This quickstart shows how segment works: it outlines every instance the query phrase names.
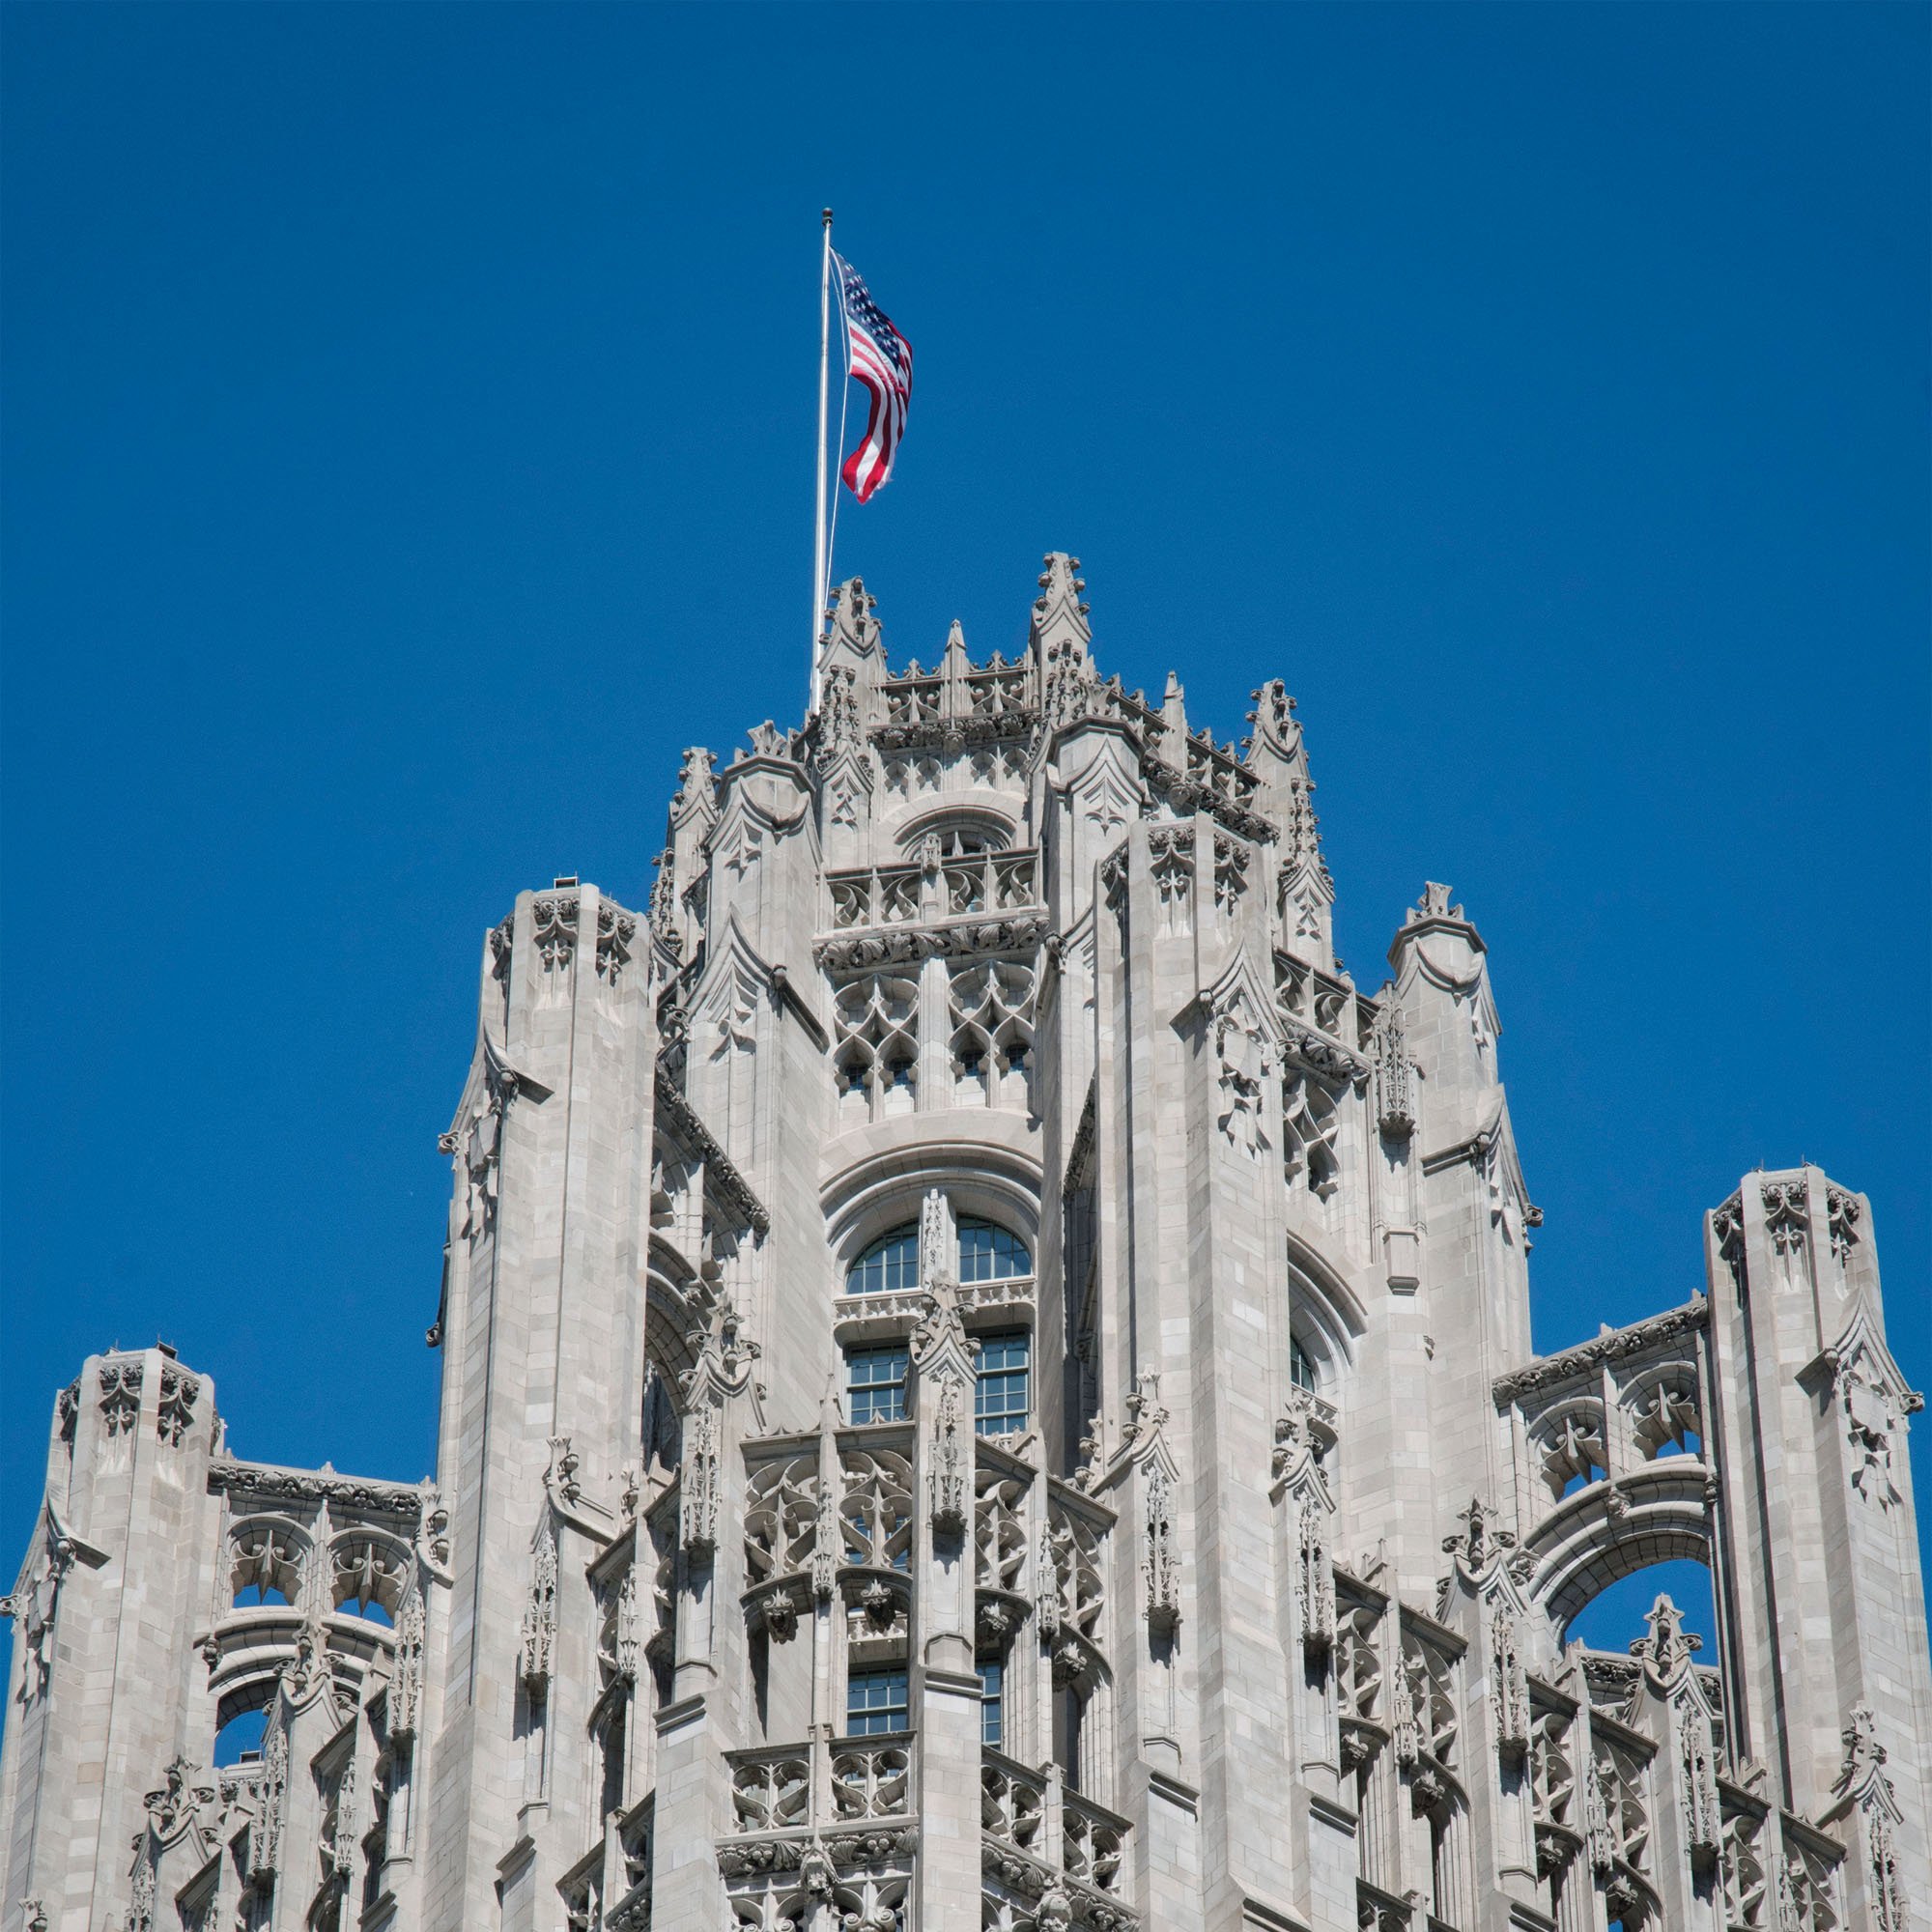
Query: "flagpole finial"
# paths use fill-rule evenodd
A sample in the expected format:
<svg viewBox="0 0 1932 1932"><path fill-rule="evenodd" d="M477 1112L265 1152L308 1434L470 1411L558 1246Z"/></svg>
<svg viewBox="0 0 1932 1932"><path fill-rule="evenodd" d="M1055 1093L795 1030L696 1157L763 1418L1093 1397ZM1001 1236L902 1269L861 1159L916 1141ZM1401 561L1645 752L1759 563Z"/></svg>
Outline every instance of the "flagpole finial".
<svg viewBox="0 0 1932 1932"><path fill-rule="evenodd" d="M824 226L829 229L833 222L833 210L829 207L822 209L822 221Z"/></svg>

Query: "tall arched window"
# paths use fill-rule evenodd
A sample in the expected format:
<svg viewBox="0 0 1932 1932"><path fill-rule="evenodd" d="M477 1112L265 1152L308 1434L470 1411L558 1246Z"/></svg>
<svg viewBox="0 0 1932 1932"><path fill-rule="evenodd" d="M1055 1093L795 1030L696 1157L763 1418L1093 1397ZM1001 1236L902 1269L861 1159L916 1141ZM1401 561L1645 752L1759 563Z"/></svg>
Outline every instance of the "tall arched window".
<svg viewBox="0 0 1932 1932"><path fill-rule="evenodd" d="M887 1233L866 1249L848 1268L845 1293L857 1294L910 1291L918 1286L918 1223L907 1223Z"/></svg>
<svg viewBox="0 0 1932 1932"><path fill-rule="evenodd" d="M1290 1363L1291 1380L1296 1386L1314 1393L1319 1387L1319 1375L1314 1361L1298 1337L1291 1335L1290 1346Z"/></svg>
<svg viewBox="0 0 1932 1932"><path fill-rule="evenodd" d="M958 1228L961 1283L973 1283L1024 1278L1033 1274L1031 1255L1024 1241L1009 1231L987 1220L966 1217L960 1220Z"/></svg>

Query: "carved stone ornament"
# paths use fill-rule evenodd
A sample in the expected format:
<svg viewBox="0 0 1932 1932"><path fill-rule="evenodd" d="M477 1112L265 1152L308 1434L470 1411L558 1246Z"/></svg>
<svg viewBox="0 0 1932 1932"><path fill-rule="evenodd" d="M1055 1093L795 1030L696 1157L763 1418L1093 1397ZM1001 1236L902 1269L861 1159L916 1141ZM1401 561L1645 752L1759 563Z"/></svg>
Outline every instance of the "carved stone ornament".
<svg viewBox="0 0 1932 1932"><path fill-rule="evenodd" d="M1888 1511L1903 1500L1895 1480L1894 1458L1904 1417L1922 1408L1922 1399L1915 1392L1902 1389L1885 1361L1856 1339L1827 1351L1825 1359L1833 1378L1832 1385L1842 1413L1850 1455L1852 1486L1863 1501Z"/></svg>
<svg viewBox="0 0 1932 1932"><path fill-rule="evenodd" d="M1859 1238L1857 1229L1861 1213L1861 1205L1858 1198L1846 1190L1833 1185L1827 1188L1828 1215L1831 1250L1841 1267L1848 1263L1851 1250Z"/></svg>
<svg viewBox="0 0 1932 1932"><path fill-rule="evenodd" d="M289 1738L282 1711L273 1711L266 1730L262 1749L262 1772L259 1783L259 1811L248 1834L248 1868L250 1879L260 1879L277 1872L286 1804L290 1762Z"/></svg>
<svg viewBox="0 0 1932 1932"><path fill-rule="evenodd" d="M718 1406L713 1402L700 1402L684 1418L684 1454L679 1501L681 1545L688 1553L700 1557L709 1556L717 1547L722 1477L719 1441L720 1424Z"/></svg>
<svg viewBox="0 0 1932 1932"><path fill-rule="evenodd" d="M1213 1014L1212 1035L1218 1065L1219 1098L1216 1122L1230 1142L1248 1155L1260 1157L1272 1144L1267 1128L1267 1085L1277 1070L1272 1037L1250 1009L1245 997L1237 997Z"/></svg>
<svg viewBox="0 0 1932 1932"><path fill-rule="evenodd" d="M827 1602L835 1595L838 1569L843 1560L844 1542L835 1480L822 1483L818 1501L811 1559L811 1578L813 1594L819 1602Z"/></svg>
<svg viewBox="0 0 1932 1932"><path fill-rule="evenodd" d="M1497 1408L1562 1382L1582 1378L1605 1365L1652 1350L1662 1343L1703 1331L1708 1322L1708 1302L1700 1298L1540 1359L1497 1378L1492 1387Z"/></svg>
<svg viewBox="0 0 1932 1932"><path fill-rule="evenodd" d="M714 755L704 747L691 747L684 752L680 769L678 788L672 799L669 814L672 824L680 826L695 816L706 825L717 816Z"/></svg>
<svg viewBox="0 0 1932 1932"><path fill-rule="evenodd" d="M130 1908L125 1922L126 1932L154 1932L156 1876L152 1849L145 1835L135 1840L136 1859L130 1874Z"/></svg>
<svg viewBox="0 0 1932 1932"><path fill-rule="evenodd" d="M196 1783L201 1767L178 1754L163 1771L163 1787L146 1794L143 1801L154 1835L163 1843L170 1842L184 1831L200 1808L215 1802L215 1786Z"/></svg>
<svg viewBox="0 0 1932 1932"><path fill-rule="evenodd" d="M1311 1662L1319 1662L1328 1655L1335 1639L1336 1606L1333 1553L1328 1511L1320 1495L1304 1492L1297 1510L1295 1591L1304 1653Z"/></svg>
<svg viewBox="0 0 1932 1932"><path fill-rule="evenodd" d="M356 1828L358 1788L356 1760L353 1755L345 1762L334 1795L334 1831L322 1848L325 1859L339 1878L347 1878L354 1868L357 1835Z"/></svg>
<svg viewBox="0 0 1932 1932"><path fill-rule="evenodd" d="M165 1360L160 1369L160 1388L156 1421L156 1438L168 1446L177 1446L193 1423L195 1406L201 1390L200 1378Z"/></svg>
<svg viewBox="0 0 1932 1932"><path fill-rule="evenodd" d="M529 1591L520 1629L519 1677L533 1693L541 1694L548 1689L556 1631L556 1600L558 1584L558 1551L554 1529L547 1514L533 1548Z"/></svg>
<svg viewBox="0 0 1932 1932"><path fill-rule="evenodd" d="M1492 1678L1497 1750L1510 1762L1520 1761L1529 1748L1532 1719L1527 1675L1521 1652L1521 1636L1515 1610L1507 1601L1492 1601L1490 1619Z"/></svg>
<svg viewBox="0 0 1932 1932"><path fill-rule="evenodd" d="M49 1505L41 1545L18 1587L0 1602L0 1613L14 1620L22 1658L22 1670L17 1693L20 1703L30 1705L45 1694L52 1673L56 1617L61 1587L77 1555L75 1541L62 1529Z"/></svg>
<svg viewBox="0 0 1932 1932"><path fill-rule="evenodd" d="M636 1685L643 1646L642 1622L639 1598L638 1570L633 1566L625 1570L619 1585L615 1609L615 1664L619 1679L628 1684Z"/></svg>
<svg viewBox="0 0 1932 1932"><path fill-rule="evenodd" d="M1891 1782L1883 1770L1889 1754L1877 1739L1875 1716L1868 1704L1856 1705L1841 1737L1845 1755L1833 1791L1838 1802L1833 1813L1851 1810L1858 1815L1864 1858L1870 1922L1875 1932L1906 1932L1913 1921L1897 1856L1893 1827L1901 1815Z"/></svg>
<svg viewBox="0 0 1932 1932"><path fill-rule="evenodd" d="M1036 1907L1033 1923L1036 1932L1069 1932L1074 1922L1072 1901L1064 1886L1054 1882L1042 1892Z"/></svg>
<svg viewBox="0 0 1932 1932"><path fill-rule="evenodd" d="M1769 1181L1764 1184L1762 1194L1766 1227L1777 1256L1789 1260L1802 1256L1808 1222L1806 1186L1803 1180L1791 1181Z"/></svg>
<svg viewBox="0 0 1932 1932"><path fill-rule="evenodd" d="M1643 1619L1650 1629L1647 1636L1630 1644L1630 1654L1640 1661L1644 1669L1662 1691L1673 1690L1690 1664L1691 1655L1702 1648L1702 1638L1683 1629L1683 1614L1667 1595L1660 1595Z"/></svg>
<svg viewBox="0 0 1932 1932"><path fill-rule="evenodd" d="M597 977L614 987L631 959L638 927L637 917L605 899L600 901L594 964Z"/></svg>
<svg viewBox="0 0 1932 1932"><path fill-rule="evenodd" d="M1723 1840L1721 1807L1709 1722L1700 1697L1692 1696L1681 1701L1678 1712L1679 1750L1678 1778L1685 1842L1694 1855L1716 1856Z"/></svg>
<svg viewBox="0 0 1932 1932"><path fill-rule="evenodd" d="M1442 1548L1453 1556L1458 1569L1472 1587L1480 1588L1518 1543L1516 1533L1501 1527L1500 1513L1483 1502L1480 1497L1472 1497L1469 1506L1455 1519L1465 1526L1462 1533L1443 1538Z"/></svg>
<svg viewBox="0 0 1932 1932"><path fill-rule="evenodd" d="M426 1607L422 1597L412 1581L395 1620L394 1662L388 1696L388 1727L391 1736L403 1741L415 1736L421 1717L426 1647Z"/></svg>
<svg viewBox="0 0 1932 1932"><path fill-rule="evenodd" d="M1043 1517L1038 1529L1038 1546L1033 1566L1036 1582L1035 1616L1041 1638L1050 1644L1060 1634L1063 1614L1063 1599L1053 1523Z"/></svg>
<svg viewBox="0 0 1932 1932"><path fill-rule="evenodd" d="M1146 1615L1150 1631L1159 1637L1173 1634L1181 1620L1179 1567L1173 1520L1173 1480L1163 1457L1151 1457L1143 1466L1143 1544L1141 1563Z"/></svg>
<svg viewBox="0 0 1932 1932"><path fill-rule="evenodd" d="M331 1677L328 1653L327 1627L320 1596L312 1595L305 1614L295 1634L295 1659L283 1667L281 1681L284 1693L291 1707L299 1708L329 1690Z"/></svg>
<svg viewBox="0 0 1932 1932"><path fill-rule="evenodd" d="M449 1513L434 1481L426 1477L418 1486L414 1548L418 1560L437 1580L446 1583L452 1581Z"/></svg>
<svg viewBox="0 0 1932 1932"><path fill-rule="evenodd" d="M580 901L575 894L539 895L532 907L534 945L542 973L547 976L564 972L569 966L575 954Z"/></svg>
<svg viewBox="0 0 1932 1932"><path fill-rule="evenodd" d="M582 1499L582 1489L580 1477L581 1458L574 1450L571 1436L567 1434L548 1438L550 1458L544 1480L546 1489L565 1506L574 1506Z"/></svg>
<svg viewBox="0 0 1932 1932"><path fill-rule="evenodd" d="M139 1411L143 1379L143 1363L137 1358L104 1362L99 1372L99 1401L106 1434L111 1438L126 1435L134 1428Z"/></svg>
<svg viewBox="0 0 1932 1932"><path fill-rule="evenodd" d="M952 1536L963 1535L967 1527L972 1457L964 1412L964 1384L959 1375L943 1372L937 1378L932 1436L930 1440L929 1499L931 1526L936 1533Z"/></svg>
<svg viewBox="0 0 1932 1932"><path fill-rule="evenodd" d="M1372 1040L1372 1049L1377 1115L1380 1131L1391 1139L1406 1140L1412 1134L1416 1124L1414 1066L1408 1053L1402 1012L1391 990L1375 1020Z"/></svg>

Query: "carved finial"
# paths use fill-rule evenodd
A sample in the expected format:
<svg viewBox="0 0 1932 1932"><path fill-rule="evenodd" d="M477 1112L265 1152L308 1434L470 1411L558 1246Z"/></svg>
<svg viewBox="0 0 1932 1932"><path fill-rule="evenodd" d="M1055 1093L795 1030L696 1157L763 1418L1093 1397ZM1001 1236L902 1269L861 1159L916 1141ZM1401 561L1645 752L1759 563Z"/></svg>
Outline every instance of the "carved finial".
<svg viewBox="0 0 1932 1932"><path fill-rule="evenodd" d="M1409 911L1407 923L1412 923L1431 919L1465 920L1464 907L1450 902L1451 888L1445 884L1431 881L1425 883L1424 891L1416 906Z"/></svg>
<svg viewBox="0 0 1932 1932"><path fill-rule="evenodd" d="M1161 708L1162 717L1169 733L1169 742L1174 748L1173 758L1178 765L1185 762L1181 751L1188 733L1184 705L1184 689L1177 672L1170 670L1166 678Z"/></svg>
<svg viewBox="0 0 1932 1932"><path fill-rule="evenodd" d="M1077 576L1079 560L1062 553L1049 553L1044 560L1045 567L1038 580L1041 595L1035 601L1029 645L1043 657L1052 647L1071 644L1076 655L1084 659L1092 636L1087 604L1079 600L1086 582Z"/></svg>
<svg viewBox="0 0 1932 1932"><path fill-rule="evenodd" d="M1875 1716L1869 1704L1861 1701L1854 1707L1847 1725L1841 1732L1843 1758L1835 1788L1844 1791L1862 1786L1879 1775L1888 1760L1888 1749L1877 1741Z"/></svg>
<svg viewBox="0 0 1932 1932"><path fill-rule="evenodd" d="M1485 1504L1479 1496L1473 1496L1467 1508L1458 1514L1456 1520L1464 1525L1463 1532L1443 1538L1442 1548L1454 1556L1459 1568L1473 1581L1479 1581L1519 1541L1514 1532L1501 1527L1500 1512Z"/></svg>
<svg viewBox="0 0 1932 1932"><path fill-rule="evenodd" d="M693 747L686 750L681 760L678 788L672 799L669 815L673 828L695 815L716 816L714 756L705 747Z"/></svg>
<svg viewBox="0 0 1932 1932"><path fill-rule="evenodd" d="M1169 1411L1159 1401L1160 1373L1151 1366L1145 1366L1134 1379L1125 1403L1128 1419L1122 1430L1123 1444L1134 1444L1160 1429L1168 1419Z"/></svg>
<svg viewBox="0 0 1932 1932"><path fill-rule="evenodd" d="M876 601L867 593L862 579L855 577L836 587L827 611L827 623L821 638L829 659L837 651L863 657L875 654L883 656L880 626L873 614Z"/></svg>
<svg viewBox="0 0 1932 1932"><path fill-rule="evenodd" d="M545 1487L567 1503L574 1504L581 1499L582 1486L579 1476L581 1459L573 1449L571 1436L566 1434L547 1438L550 1457L544 1479Z"/></svg>
<svg viewBox="0 0 1932 1932"><path fill-rule="evenodd" d="M1296 700L1289 695L1281 678L1268 681L1251 693L1253 708L1246 716L1251 731L1242 748L1251 767L1257 766L1265 753L1287 760L1293 753L1297 733L1292 716L1296 707Z"/></svg>
<svg viewBox="0 0 1932 1932"><path fill-rule="evenodd" d="M1630 1645L1631 1654L1641 1661L1646 1670L1662 1685L1668 1686L1688 1667L1691 1655L1702 1647L1702 1637L1683 1630L1683 1615L1666 1593L1658 1597L1644 1620L1649 1627L1649 1635Z"/></svg>

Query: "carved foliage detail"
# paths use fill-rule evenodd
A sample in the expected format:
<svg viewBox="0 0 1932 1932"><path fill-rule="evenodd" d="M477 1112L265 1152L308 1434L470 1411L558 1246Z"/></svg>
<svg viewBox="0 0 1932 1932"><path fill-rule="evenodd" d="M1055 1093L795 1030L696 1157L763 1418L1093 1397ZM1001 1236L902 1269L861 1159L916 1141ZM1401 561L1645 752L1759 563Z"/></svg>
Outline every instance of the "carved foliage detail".
<svg viewBox="0 0 1932 1932"><path fill-rule="evenodd" d="M139 1410L143 1378L143 1363L137 1359L104 1362L99 1373L99 1400L106 1434L111 1438L128 1434L134 1428Z"/></svg>
<svg viewBox="0 0 1932 1932"><path fill-rule="evenodd" d="M1150 1459L1143 1466L1143 1543L1141 1562L1146 1614L1150 1630L1156 1635L1171 1635L1181 1620L1179 1568L1173 1519L1173 1482L1164 1461L1158 1456Z"/></svg>
<svg viewBox="0 0 1932 1932"><path fill-rule="evenodd" d="M964 1385L958 1375L948 1372L938 1376L932 1435L930 1440L929 1499L932 1528L940 1534L960 1535L966 1530L971 1460L964 1412Z"/></svg>
<svg viewBox="0 0 1932 1932"><path fill-rule="evenodd" d="M718 1408L714 1402L700 1401L685 1419L684 1462L680 1485L680 1540L683 1548L693 1555L709 1555L717 1546L721 1482Z"/></svg>
<svg viewBox="0 0 1932 1932"><path fill-rule="evenodd" d="M540 1694L548 1689L556 1631L556 1603L558 1583L558 1551L554 1528L547 1516L533 1549L530 1586L520 1631L519 1675L533 1693Z"/></svg>

